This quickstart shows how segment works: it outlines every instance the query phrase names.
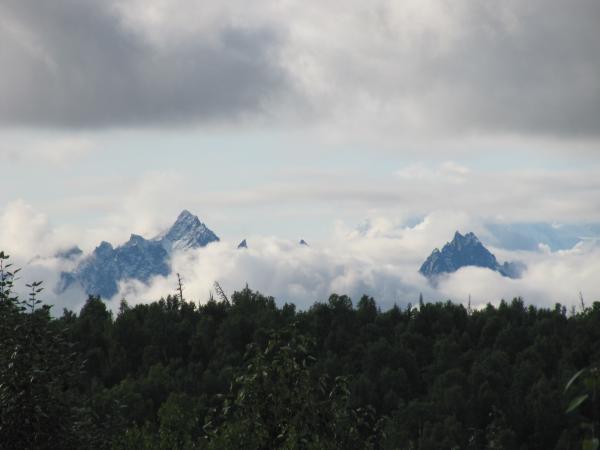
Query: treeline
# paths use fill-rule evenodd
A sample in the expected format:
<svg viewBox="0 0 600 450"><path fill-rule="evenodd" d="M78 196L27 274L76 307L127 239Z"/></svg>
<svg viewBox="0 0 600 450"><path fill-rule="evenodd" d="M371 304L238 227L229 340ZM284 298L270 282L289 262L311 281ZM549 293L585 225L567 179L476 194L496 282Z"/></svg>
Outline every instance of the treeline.
<svg viewBox="0 0 600 450"><path fill-rule="evenodd" d="M380 311L373 298L365 296L355 304L346 296L335 295L303 312L291 305L277 306L274 299L246 288L228 298L199 305L174 295L149 304L130 306L124 300L114 316L101 299L90 297L79 314L68 311L54 320L38 299L40 285L33 285L30 299L22 302L11 294L13 278L0 267L0 448L7 449L280 449L574 449L593 444L600 410L595 394L600 350L600 302L570 316L560 304L551 310L527 306L519 299L475 311L453 303L428 303ZM587 371L565 388L573 374L587 367Z"/></svg>

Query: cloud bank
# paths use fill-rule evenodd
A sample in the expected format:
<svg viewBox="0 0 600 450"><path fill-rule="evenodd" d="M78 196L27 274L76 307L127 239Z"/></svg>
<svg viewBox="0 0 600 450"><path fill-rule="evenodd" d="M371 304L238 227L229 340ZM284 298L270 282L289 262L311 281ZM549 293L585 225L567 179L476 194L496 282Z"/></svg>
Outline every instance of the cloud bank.
<svg viewBox="0 0 600 450"><path fill-rule="evenodd" d="M418 272L418 268L434 247L439 247L452 237L455 230L475 231L487 246L492 235L481 218L465 213L438 213L429 214L412 225L404 225L384 217L373 218L360 227L351 227L339 222L334 232L325 242L310 242L310 247L300 246L297 241L266 236L248 236L248 249L236 250L237 241L226 240L197 250L175 254L172 261L173 275L166 277L156 277L147 285L132 280L121 282L119 294L108 300L110 307L116 310L121 299L125 298L132 304L153 301L175 292L177 272L183 276L186 298L202 303L207 300L216 280L230 294L246 285L276 298L279 303L292 302L302 309L310 307L315 301L326 301L331 293L347 294L357 301L363 294L372 295L384 309L396 304L404 306L408 303L416 304L421 293L427 301L453 301L467 303L470 297L473 307L521 296L530 304L552 307L557 301L568 306L578 304L580 291L589 303L600 300L600 290L596 280L600 265L600 246L597 240L587 239L566 250L553 251L543 245L536 250L513 250L490 247L499 260L520 260L528 266L521 280L508 279L488 270L468 266L446 277L434 288ZM58 297L53 291L61 271L72 269L74 262L54 257L56 250L65 248L67 233L59 229L53 229L46 218L22 202L15 202L0 217L0 246L12 254L15 263L23 268L23 283L38 280L45 280L44 300L54 305L58 314L64 306L78 311L86 298L80 289L71 289Z"/></svg>
<svg viewBox="0 0 600 450"><path fill-rule="evenodd" d="M405 306L409 303L416 304L421 293L427 301L453 301L466 304L470 299L474 307L522 296L529 304L551 307L558 302L569 306L578 304L580 291L589 302L600 300L600 292L594 276L600 268L600 246L595 242L580 243L571 249L553 252L513 251L491 248L500 259L517 259L527 264L527 270L521 279L510 279L490 270L469 267L443 278L438 286L432 286L416 271L434 246L440 246L452 237L447 232L451 227L433 221L447 219L439 216L428 220L412 228L401 228L388 235L366 234L340 229L341 234L323 246L313 245L309 247L300 246L295 242L273 238L255 237L248 240L249 250L236 250L234 242L220 242L188 254L175 256L173 270L183 274L188 298L205 301L217 280L229 294L247 284L252 288L276 297L279 303L292 302L302 309L310 307L315 301L326 301L331 293L349 294L356 302L364 294L373 296L384 310L395 304ZM122 282L120 294L113 300L113 308L123 296L134 303L158 298L175 291L176 277L157 277L149 286L136 282Z"/></svg>

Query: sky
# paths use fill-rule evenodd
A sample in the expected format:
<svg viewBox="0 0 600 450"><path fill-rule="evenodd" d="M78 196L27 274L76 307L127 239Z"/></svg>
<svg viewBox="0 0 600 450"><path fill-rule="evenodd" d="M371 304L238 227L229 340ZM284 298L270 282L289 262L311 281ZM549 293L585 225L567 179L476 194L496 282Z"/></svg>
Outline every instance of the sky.
<svg viewBox="0 0 600 450"><path fill-rule="evenodd" d="M182 209L189 209L222 238L223 245L174 261L190 281L190 294L202 301L215 278L232 290L245 282L279 298L307 305L334 290L377 295L384 305L413 299L422 291L432 300L450 298L464 302L470 293L480 303L521 295L537 305L578 301L579 292L600 301L594 277L600 268L596 242L588 239L565 249L543 243L524 250L489 230L486 224L531 230L532 223L556 228L600 223L600 22L600 4L595 0L495 0L313 1L71 0L4 0L0 5L0 164L4 181L0 190L0 246L10 251L31 275L53 281L59 268L50 258L58 250L77 244L88 253L103 239L119 245L133 233L151 237L168 227ZM475 231L500 258L526 260L530 269L521 281L502 280L482 270L463 269L433 290L415 271L433 248L442 246L456 230ZM123 292L136 302L165 294L173 280L161 279L149 286L123 286ZM245 237L252 246L246 260L228 249ZM302 237L311 244L311 253L301 252L293 245Z"/></svg>

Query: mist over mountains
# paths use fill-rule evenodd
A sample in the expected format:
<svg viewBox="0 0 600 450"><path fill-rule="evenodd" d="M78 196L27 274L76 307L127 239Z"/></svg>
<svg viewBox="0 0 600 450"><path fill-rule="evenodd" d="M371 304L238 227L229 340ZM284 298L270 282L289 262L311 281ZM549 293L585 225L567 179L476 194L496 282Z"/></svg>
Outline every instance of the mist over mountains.
<svg viewBox="0 0 600 450"><path fill-rule="evenodd" d="M72 286L77 285L82 288L85 294L110 299L119 292L119 282L124 281L138 281L147 285L155 276L168 277L172 272L172 255L177 252L186 252L207 246L212 243L220 241L219 237L193 214L187 210L183 210L170 228L152 239L148 239L133 233L127 242L117 247L106 241L102 241L91 254L84 257L82 252L77 246L56 253L56 258L78 262L73 270L62 272L55 290L59 294L64 292ZM247 239L243 239L238 245L236 249L248 249ZM302 238L297 245L308 247L308 243Z"/></svg>
<svg viewBox="0 0 600 450"><path fill-rule="evenodd" d="M489 229L490 218L466 214L437 211L408 223L404 217L373 215L359 227L356 221L340 222L327 234L318 237L310 228L297 227L291 233L281 230L275 236L273 227L263 225L259 231L251 230L242 222L236 224L219 222L214 213L202 215L211 221L197 219L189 213L165 226L164 218L151 221L144 215L109 217L99 223L94 221L83 227L77 224L55 225L31 208L16 204L0 215L0 241L13 257L28 281L44 280L47 287L44 299L59 311L64 307L79 309L90 292L100 296L116 310L122 297L133 303L143 303L172 293L177 283L176 272L183 276L188 297L202 303L208 299L214 282L218 281L229 294L245 284L287 302L293 302L301 309L335 292L347 294L356 299L365 293L379 299L384 306L414 304L421 292L425 299L466 302L470 295L473 305L521 296L531 302L543 305L559 301L567 305L577 303L580 290L587 299L599 296L595 275L600 268L600 247L592 234L585 232L570 248L552 247L572 225L545 225L549 239L542 239L524 249L511 249L510 241L500 246L499 239ZM425 276L418 271L436 246L441 251L445 242L452 240L457 229L465 235L472 231L501 267L505 262L520 261L528 268L518 278L509 278L491 267L455 264L456 271L445 271L433 277ZM536 235L527 235L528 224L501 225L517 230L531 242L536 242ZM202 247L202 235L212 239L212 233L220 239ZM299 244L302 237L310 246ZM22 226L37 223L35 228Z"/></svg>
<svg viewBox="0 0 600 450"><path fill-rule="evenodd" d="M57 289L59 293L63 292L75 283L79 283L86 294L99 296L108 299L118 293L118 284L120 280L134 279L146 283L154 276L168 276L171 272L170 255L176 251L183 251L203 247L213 242L219 242L219 237L195 216L185 209L178 217L174 224L164 233L152 239L146 239L140 235L132 234L129 240L124 244L115 248L110 243L103 241L92 253L81 260L73 272L63 272Z"/></svg>
<svg viewBox="0 0 600 450"><path fill-rule="evenodd" d="M62 272L55 291L62 293L74 285L80 286L85 294L100 296L105 299L110 299L119 292L119 282L134 280L148 285L155 276L167 277L173 272L172 257L177 252L184 253L207 246L220 240L216 233L188 210L183 210L172 226L154 238L148 239L134 233L126 243L115 247L110 243L103 240L91 254L84 256L78 246L55 254L57 258L76 262L73 270ZM436 247L423 262L417 271L436 286L442 277L454 273L462 268L469 267L488 269L509 278L518 279L526 269L526 265L518 261L500 263L494 254L488 250L472 231L463 235L457 230L452 240L444 245L441 251ZM499 239L506 239L508 227L499 227L495 228L501 231ZM518 245L534 238L521 231L520 236L526 236L514 245ZM237 249L248 249L248 240L244 239L237 245ZM300 239L299 246L309 247L305 240ZM554 228L545 229L545 237L549 236ZM547 242L565 241L555 237ZM362 232L366 232L366 227L361 227Z"/></svg>

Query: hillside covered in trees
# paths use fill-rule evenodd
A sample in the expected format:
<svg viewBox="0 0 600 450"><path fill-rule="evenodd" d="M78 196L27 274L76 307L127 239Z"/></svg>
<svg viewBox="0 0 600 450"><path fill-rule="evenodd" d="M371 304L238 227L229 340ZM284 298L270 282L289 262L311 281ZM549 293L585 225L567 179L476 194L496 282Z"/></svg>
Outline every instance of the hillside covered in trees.
<svg viewBox="0 0 600 450"><path fill-rule="evenodd" d="M596 397L597 367L600 361L600 302L569 315L561 304L546 310L527 305L520 298L476 311L451 302L379 310L375 300L366 296L354 303L349 297L334 294L304 312L247 288L227 297L198 304L173 294L152 303L129 306L125 300L114 315L100 298L91 296L78 314L66 310L56 319L39 300L41 285L33 283L29 300L13 297L15 279L1 253L0 286L0 448L5 449L531 449L558 449L595 448L599 408Z"/></svg>

